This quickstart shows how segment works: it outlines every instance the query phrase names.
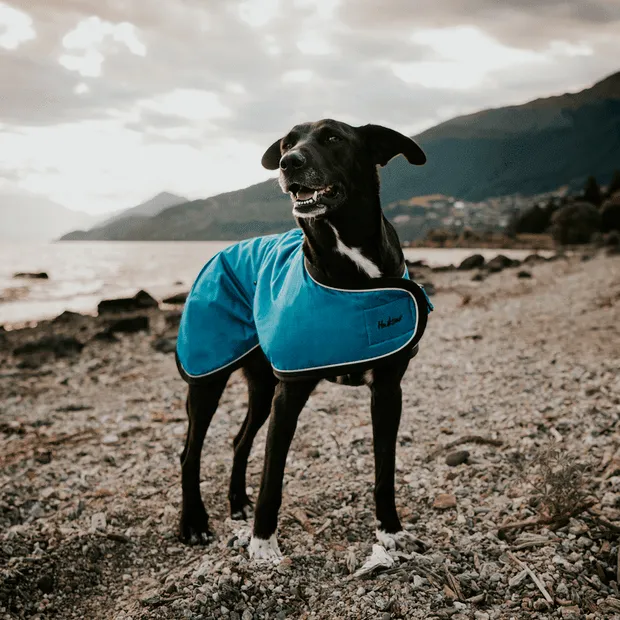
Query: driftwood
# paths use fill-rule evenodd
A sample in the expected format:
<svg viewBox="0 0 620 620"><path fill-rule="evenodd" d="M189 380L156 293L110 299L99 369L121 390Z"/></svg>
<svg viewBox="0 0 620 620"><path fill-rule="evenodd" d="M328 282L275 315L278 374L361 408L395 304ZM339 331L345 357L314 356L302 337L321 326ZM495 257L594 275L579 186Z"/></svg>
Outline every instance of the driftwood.
<svg viewBox="0 0 620 620"><path fill-rule="evenodd" d="M502 440L478 435L466 435L434 450L427 458L427 462L434 460L434 459L445 451L457 446L468 443L482 444L496 446L498 447L503 445Z"/></svg>
<svg viewBox="0 0 620 620"><path fill-rule="evenodd" d="M562 527L573 517L578 515L592 507L596 503L596 499L592 499L587 502L578 506L568 513L563 515L539 517L523 521L504 524L498 528L498 537L504 535L507 531L532 527L543 525L552 528Z"/></svg>
<svg viewBox="0 0 620 620"><path fill-rule="evenodd" d="M525 570L535 584L543 595L545 599L549 604L553 604L553 600L549 593L546 589L544 585L531 569L523 562L514 556L511 552L507 552L507 556L522 570Z"/></svg>

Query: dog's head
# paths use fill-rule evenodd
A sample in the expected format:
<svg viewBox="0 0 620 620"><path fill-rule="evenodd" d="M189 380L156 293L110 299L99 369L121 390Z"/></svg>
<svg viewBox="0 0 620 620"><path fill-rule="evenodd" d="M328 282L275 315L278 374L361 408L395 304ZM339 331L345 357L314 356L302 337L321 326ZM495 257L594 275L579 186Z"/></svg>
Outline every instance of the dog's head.
<svg viewBox="0 0 620 620"><path fill-rule="evenodd" d="M410 138L393 130L377 125L368 125L356 127L329 119L316 122L297 125L285 136L267 149L262 159L262 165L269 170L280 170L279 182L283 192L290 194L293 202L293 214L298 217L319 217L327 214L344 204L348 200L377 189L376 166L384 166L396 155L403 154L411 164L421 165L426 162L426 156L420 147Z"/></svg>

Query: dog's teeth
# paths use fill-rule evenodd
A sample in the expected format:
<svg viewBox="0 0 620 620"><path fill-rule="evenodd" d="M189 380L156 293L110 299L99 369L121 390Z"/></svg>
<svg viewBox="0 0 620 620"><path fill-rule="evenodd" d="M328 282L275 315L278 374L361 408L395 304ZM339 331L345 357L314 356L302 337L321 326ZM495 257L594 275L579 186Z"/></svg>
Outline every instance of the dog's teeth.
<svg viewBox="0 0 620 620"><path fill-rule="evenodd" d="M318 190L315 190L315 192L313 196L313 200L316 201L318 198L318 194L319 194Z"/></svg>

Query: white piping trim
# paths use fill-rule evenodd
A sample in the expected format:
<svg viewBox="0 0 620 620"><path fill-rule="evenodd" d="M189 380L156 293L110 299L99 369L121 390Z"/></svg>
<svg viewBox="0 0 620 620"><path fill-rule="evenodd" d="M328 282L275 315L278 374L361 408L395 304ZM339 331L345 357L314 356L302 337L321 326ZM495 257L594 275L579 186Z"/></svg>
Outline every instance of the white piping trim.
<svg viewBox="0 0 620 620"><path fill-rule="evenodd" d="M322 284L313 278L306 268L304 256L303 264L303 268L308 277L319 286L331 290L342 292L353 292L370 293L380 291L387 291L402 290L411 296L416 310L415 324L413 334L409 340L397 349L385 354L371 358L321 366L292 370L281 370L272 365L275 371L281 374L299 373L336 367L351 365L364 362L369 362L381 359L396 354L407 346L416 337L419 321L419 310L416 298L411 292L405 289L385 288L363 289L359 290L355 289L342 289Z"/></svg>
<svg viewBox="0 0 620 620"><path fill-rule="evenodd" d="M260 343L259 343L243 354L237 358L230 362L216 369L203 374L195 375L191 374L185 370L181 361L179 357L179 363L182 368L184 373L189 377L195 379L206 377L226 368L237 362L257 348L260 347Z"/></svg>

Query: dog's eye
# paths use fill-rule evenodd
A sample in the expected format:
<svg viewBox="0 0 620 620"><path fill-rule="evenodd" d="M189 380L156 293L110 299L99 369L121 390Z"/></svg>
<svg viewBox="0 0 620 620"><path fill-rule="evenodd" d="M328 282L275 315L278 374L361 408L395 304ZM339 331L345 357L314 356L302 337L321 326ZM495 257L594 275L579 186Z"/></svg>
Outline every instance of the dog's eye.
<svg viewBox="0 0 620 620"><path fill-rule="evenodd" d="M326 140L326 142L331 143L336 143L341 141L342 140L340 136L334 135L329 135Z"/></svg>
<svg viewBox="0 0 620 620"><path fill-rule="evenodd" d="M289 150L291 147L292 149L292 144L290 142L286 142L282 144L282 149L285 150Z"/></svg>

